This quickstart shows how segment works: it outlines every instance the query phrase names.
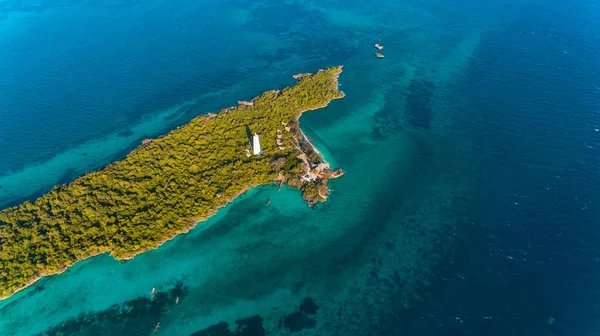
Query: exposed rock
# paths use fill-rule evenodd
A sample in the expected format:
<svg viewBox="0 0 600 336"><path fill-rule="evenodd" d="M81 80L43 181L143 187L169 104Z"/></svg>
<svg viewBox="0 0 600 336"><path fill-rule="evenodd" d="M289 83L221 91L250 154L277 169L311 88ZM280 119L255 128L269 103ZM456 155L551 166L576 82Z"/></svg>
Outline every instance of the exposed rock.
<svg viewBox="0 0 600 336"><path fill-rule="evenodd" d="M248 102L250 101L238 101L238 104L241 105L250 106L254 106L254 102L252 101Z"/></svg>
<svg viewBox="0 0 600 336"><path fill-rule="evenodd" d="M299 74L293 75L293 78L297 80L298 80L304 77L310 76L313 74L311 73L303 73Z"/></svg>

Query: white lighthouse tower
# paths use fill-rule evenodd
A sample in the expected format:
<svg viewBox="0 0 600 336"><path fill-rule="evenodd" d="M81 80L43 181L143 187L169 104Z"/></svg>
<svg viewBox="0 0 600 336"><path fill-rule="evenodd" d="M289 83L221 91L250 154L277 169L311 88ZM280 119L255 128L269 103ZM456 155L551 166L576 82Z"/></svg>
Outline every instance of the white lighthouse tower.
<svg viewBox="0 0 600 336"><path fill-rule="evenodd" d="M253 138L253 151L254 155L258 155L261 154L261 149L260 144L259 137L257 133L254 133Z"/></svg>

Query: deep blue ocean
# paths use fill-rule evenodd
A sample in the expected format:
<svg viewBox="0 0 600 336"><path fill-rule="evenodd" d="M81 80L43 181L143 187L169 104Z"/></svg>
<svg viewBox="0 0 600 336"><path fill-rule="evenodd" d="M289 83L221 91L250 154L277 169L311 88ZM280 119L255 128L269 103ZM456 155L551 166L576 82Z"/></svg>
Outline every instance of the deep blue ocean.
<svg viewBox="0 0 600 336"><path fill-rule="evenodd" d="M22 1L0 0L0 209L34 199L58 185L122 158L144 139L161 135L201 114L217 111L270 90L294 84L293 74L344 64L340 84L347 97L301 117L302 129L333 166L343 168L347 174L331 183L332 197L316 209L308 209L296 190L261 187L251 190L192 231L124 263L103 255L80 262L64 273L44 279L0 303L0 335L420 335L465 336L546 335L559 336L600 335L600 37L600 4L587 0L562 1L552 0L381 0L377 1L245 0ZM385 59L374 58L375 42L384 45Z"/></svg>

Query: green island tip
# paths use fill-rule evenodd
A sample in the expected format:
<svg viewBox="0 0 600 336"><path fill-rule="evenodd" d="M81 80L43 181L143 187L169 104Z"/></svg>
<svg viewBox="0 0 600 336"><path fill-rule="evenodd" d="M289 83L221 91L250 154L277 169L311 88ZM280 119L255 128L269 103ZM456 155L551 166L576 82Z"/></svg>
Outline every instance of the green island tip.
<svg viewBox="0 0 600 336"><path fill-rule="evenodd" d="M198 116L186 124L157 139L147 139L121 161L114 162L102 169L86 174L67 184L56 186L48 193L32 202L27 202L0 211L0 297L5 298L34 283L42 277L60 273L77 262L109 251L116 259L125 260L145 251L155 248L179 234L186 232L243 193L255 186L275 183L284 184L300 189L304 198L310 206L325 201L329 192L327 180L342 175L342 170L332 170L320 154L305 137L299 128L299 118L303 112L324 107L331 101L345 96L338 88L338 79L343 67L336 66L310 74L296 75L297 83L282 90L268 91L249 102L239 102L238 106L225 109L218 113Z"/></svg>

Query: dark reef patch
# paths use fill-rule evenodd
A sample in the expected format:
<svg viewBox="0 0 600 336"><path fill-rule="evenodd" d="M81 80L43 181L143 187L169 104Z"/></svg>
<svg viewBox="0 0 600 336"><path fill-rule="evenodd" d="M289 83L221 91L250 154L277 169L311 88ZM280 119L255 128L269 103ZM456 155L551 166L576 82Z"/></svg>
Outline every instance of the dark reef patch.
<svg viewBox="0 0 600 336"><path fill-rule="evenodd" d="M122 137L128 137L134 134L131 130L127 129L128 130L124 130L117 133L117 136Z"/></svg>
<svg viewBox="0 0 600 336"><path fill-rule="evenodd" d="M308 297L306 298L305 298L300 306L300 312L305 313L303 314L313 315L317 313L319 307L316 304L312 298Z"/></svg>
<svg viewBox="0 0 600 336"><path fill-rule="evenodd" d="M399 81L392 84L384 96L384 105L371 118L372 124L370 132L370 136L373 140L378 141L384 140L391 136L400 133L406 129L407 122L403 117L402 112L405 108L405 100L398 97L404 97L406 94L406 87L402 81ZM395 78L403 78L408 74L403 70L391 70L386 73L387 76Z"/></svg>
<svg viewBox="0 0 600 336"><path fill-rule="evenodd" d="M177 298L181 299L187 296L187 288L180 282L170 289L165 291L159 291L151 297L139 297L125 302L121 304L114 305L105 310L92 313L85 313L66 320L38 335L50 336L55 335L150 335L157 324L168 310L176 304Z"/></svg>
<svg viewBox="0 0 600 336"><path fill-rule="evenodd" d="M327 22L321 13L315 10L310 10L301 5L290 3L261 3L251 10L250 20L246 23L245 28L257 31L273 34L281 34L288 33L293 30L294 25L310 24L323 24ZM239 7L245 7L248 5L244 3Z"/></svg>
<svg viewBox="0 0 600 336"><path fill-rule="evenodd" d="M312 318L311 316L316 314L318 307L312 298L308 297L303 300L298 310L284 317L280 320L279 327L287 329L294 333L301 331L305 329L311 329L316 327L317 323L316 319Z"/></svg>
<svg viewBox="0 0 600 336"><path fill-rule="evenodd" d="M231 331L227 322L221 322L189 335L191 336L263 336L267 334L263 326L263 319L258 314L250 317L236 321L237 327L235 332Z"/></svg>
<svg viewBox="0 0 600 336"><path fill-rule="evenodd" d="M236 321L237 327L235 335L244 336L262 336L267 334L263 326L263 319L259 315L255 315L245 319L241 319Z"/></svg>
<svg viewBox="0 0 600 336"><path fill-rule="evenodd" d="M297 332L301 331L305 329L310 329L316 327L316 320L300 312L295 312L288 315L282 319L280 323L280 327L283 327L290 330L292 332Z"/></svg>
<svg viewBox="0 0 600 336"><path fill-rule="evenodd" d="M229 324L223 321L193 333L189 336L263 336L267 335L263 325L263 318L259 314L242 319L236 320L236 327L235 332L231 331ZM312 317L317 313L319 307L312 298L308 297L301 302L298 310L282 318L279 323L279 328L284 328L294 333L307 329L311 329L317 326L317 320Z"/></svg>
<svg viewBox="0 0 600 336"><path fill-rule="evenodd" d="M372 118L373 124L370 135L374 139L372 140L380 141L384 140L391 135L396 134L404 130L405 127L398 116L398 111L402 111L403 107L400 103L395 101L391 102L387 100L384 108L376 113Z"/></svg>
<svg viewBox="0 0 600 336"><path fill-rule="evenodd" d="M433 117L433 113L430 105L433 94L436 87L433 83L425 80L411 80L406 97L406 119L414 128L421 129L429 129L431 121Z"/></svg>
<svg viewBox="0 0 600 336"><path fill-rule="evenodd" d="M228 323L224 322L219 323L211 326L199 331L195 332L189 336L225 336L236 335L230 331Z"/></svg>
<svg viewBox="0 0 600 336"><path fill-rule="evenodd" d="M250 10L249 20L243 25L246 30L272 34L283 41L294 41L284 48L280 48L274 52L270 51L261 53L254 58L258 61L275 62L294 57L308 50L312 51L311 57L304 66L307 70L322 67L324 62L342 64L359 52L359 48L354 45L349 45L341 41L357 40L361 37L360 32L341 30L335 25L330 23L321 11L306 8L306 6L292 3L267 3L257 2ZM247 9L247 4L243 2L234 3L241 8ZM325 30L329 34L321 34Z"/></svg>

